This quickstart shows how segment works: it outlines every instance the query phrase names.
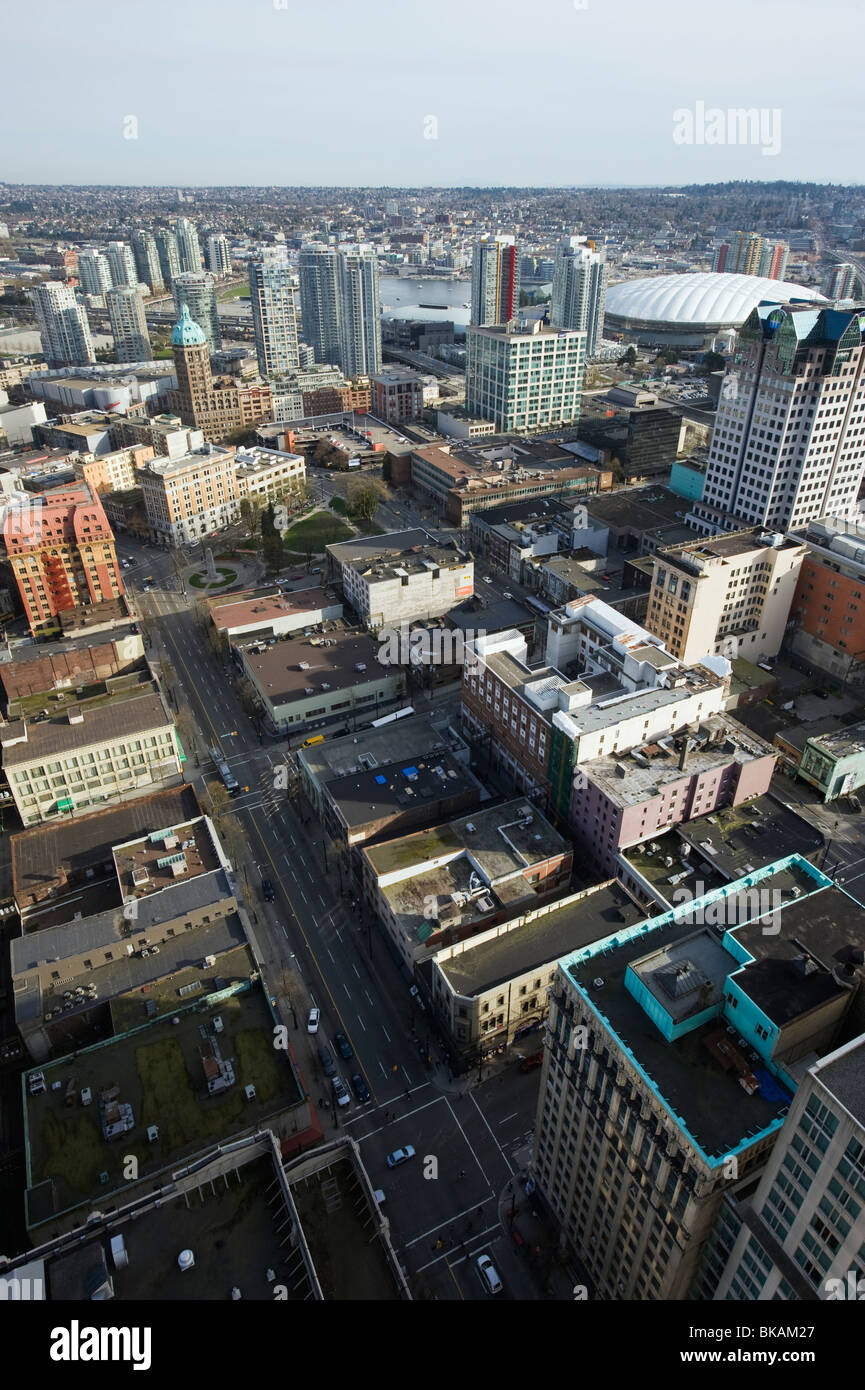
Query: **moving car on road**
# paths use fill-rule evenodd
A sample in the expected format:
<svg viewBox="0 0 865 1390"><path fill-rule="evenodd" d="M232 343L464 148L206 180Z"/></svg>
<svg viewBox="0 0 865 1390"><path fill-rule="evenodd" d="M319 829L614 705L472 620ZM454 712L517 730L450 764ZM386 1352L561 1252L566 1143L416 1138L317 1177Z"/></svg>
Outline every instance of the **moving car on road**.
<svg viewBox="0 0 865 1390"><path fill-rule="evenodd" d="M263 877L261 887L262 896L266 902L273 902L275 898L275 893L272 881Z"/></svg>
<svg viewBox="0 0 865 1390"><path fill-rule="evenodd" d="M307 1025L307 1033L314 1034L318 1032L320 1020L320 1010L314 1007L310 1010Z"/></svg>
<svg viewBox="0 0 865 1390"><path fill-rule="evenodd" d="M503 1284L488 1255L481 1255L476 1262L476 1267L483 1286L488 1293L495 1294L502 1292Z"/></svg>
<svg viewBox="0 0 865 1390"><path fill-rule="evenodd" d="M409 1144L403 1147L395 1150L386 1157L386 1163L389 1168L393 1168L400 1165L415 1156L415 1148Z"/></svg>
<svg viewBox="0 0 865 1390"><path fill-rule="evenodd" d="M363 1077L360 1073L354 1073L350 1078L351 1085L359 1102L363 1103L370 1099L370 1091Z"/></svg>

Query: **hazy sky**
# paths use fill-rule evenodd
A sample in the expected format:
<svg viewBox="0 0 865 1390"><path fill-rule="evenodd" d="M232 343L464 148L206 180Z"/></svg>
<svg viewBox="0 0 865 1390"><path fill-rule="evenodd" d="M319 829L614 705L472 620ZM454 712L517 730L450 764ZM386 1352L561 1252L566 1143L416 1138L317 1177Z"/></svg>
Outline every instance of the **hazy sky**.
<svg viewBox="0 0 865 1390"><path fill-rule="evenodd" d="M528 0L94 0L43 0L7 7L0 35L3 53L0 89L0 178L12 182L142 184L586 185L792 179L856 183L865 181L862 96L856 68L865 35L865 0ZM760 144L676 144L673 111L695 111L698 101L710 108L763 108L780 113L780 152L763 156ZM124 117L137 118L138 138L124 139Z"/></svg>

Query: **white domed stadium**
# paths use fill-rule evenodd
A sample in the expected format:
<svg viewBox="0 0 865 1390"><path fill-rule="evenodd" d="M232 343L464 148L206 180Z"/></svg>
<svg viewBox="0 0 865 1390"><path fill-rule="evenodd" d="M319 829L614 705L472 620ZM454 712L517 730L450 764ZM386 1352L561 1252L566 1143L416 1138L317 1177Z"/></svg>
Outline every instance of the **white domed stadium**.
<svg viewBox="0 0 865 1390"><path fill-rule="evenodd" d="M775 303L802 302L821 304L828 302L818 291L786 281L733 273L696 272L681 274L669 274L621 282L609 287L606 295L605 336L646 346L710 349L717 345L726 346L733 331L740 327L755 306L765 302Z"/></svg>

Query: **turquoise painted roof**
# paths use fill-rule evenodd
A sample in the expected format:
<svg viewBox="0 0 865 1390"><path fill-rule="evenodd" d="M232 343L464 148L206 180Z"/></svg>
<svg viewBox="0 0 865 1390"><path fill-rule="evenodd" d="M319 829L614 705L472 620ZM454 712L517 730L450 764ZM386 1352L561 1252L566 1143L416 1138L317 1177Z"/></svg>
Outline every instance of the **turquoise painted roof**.
<svg viewBox="0 0 865 1390"><path fill-rule="evenodd" d="M182 303L181 308L181 317L172 332L172 345L185 347L206 344L205 334L199 325L193 321L187 303Z"/></svg>

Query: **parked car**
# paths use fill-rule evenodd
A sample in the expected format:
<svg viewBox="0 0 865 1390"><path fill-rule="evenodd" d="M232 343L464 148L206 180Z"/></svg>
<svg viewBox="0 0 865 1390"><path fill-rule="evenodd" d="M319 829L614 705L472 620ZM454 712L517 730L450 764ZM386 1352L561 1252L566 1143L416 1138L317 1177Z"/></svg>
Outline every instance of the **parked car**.
<svg viewBox="0 0 865 1390"><path fill-rule="evenodd" d="M317 1034L320 1022L320 1010L314 1007L310 1010L307 1023L307 1032L310 1034Z"/></svg>
<svg viewBox="0 0 865 1390"><path fill-rule="evenodd" d="M319 1048L319 1056L325 1076L332 1077L336 1074L336 1065L332 1054L327 1046L323 1045Z"/></svg>
<svg viewBox="0 0 865 1390"><path fill-rule="evenodd" d="M338 1032L334 1037L334 1041L336 1046L343 1059L350 1060L354 1055L353 1050L347 1038L344 1033Z"/></svg>
<svg viewBox="0 0 865 1390"><path fill-rule="evenodd" d="M350 1100L349 1094L341 1078L337 1075L332 1078L332 1086L336 1102L341 1107L349 1104Z"/></svg>
<svg viewBox="0 0 865 1390"><path fill-rule="evenodd" d="M275 898L275 893L272 881L263 877L261 887L262 896L266 902L273 902Z"/></svg>
<svg viewBox="0 0 865 1390"><path fill-rule="evenodd" d="M395 1150L386 1157L386 1163L389 1168L393 1168L402 1164L415 1156L415 1148L409 1144L403 1147Z"/></svg>
<svg viewBox="0 0 865 1390"><path fill-rule="evenodd" d="M363 1103L370 1099L370 1091L363 1077L360 1073L355 1073L350 1078L351 1085L359 1102Z"/></svg>
<svg viewBox="0 0 865 1390"><path fill-rule="evenodd" d="M476 1262L476 1267L482 1284L487 1292L494 1295L502 1292L503 1284L488 1255L481 1255Z"/></svg>

